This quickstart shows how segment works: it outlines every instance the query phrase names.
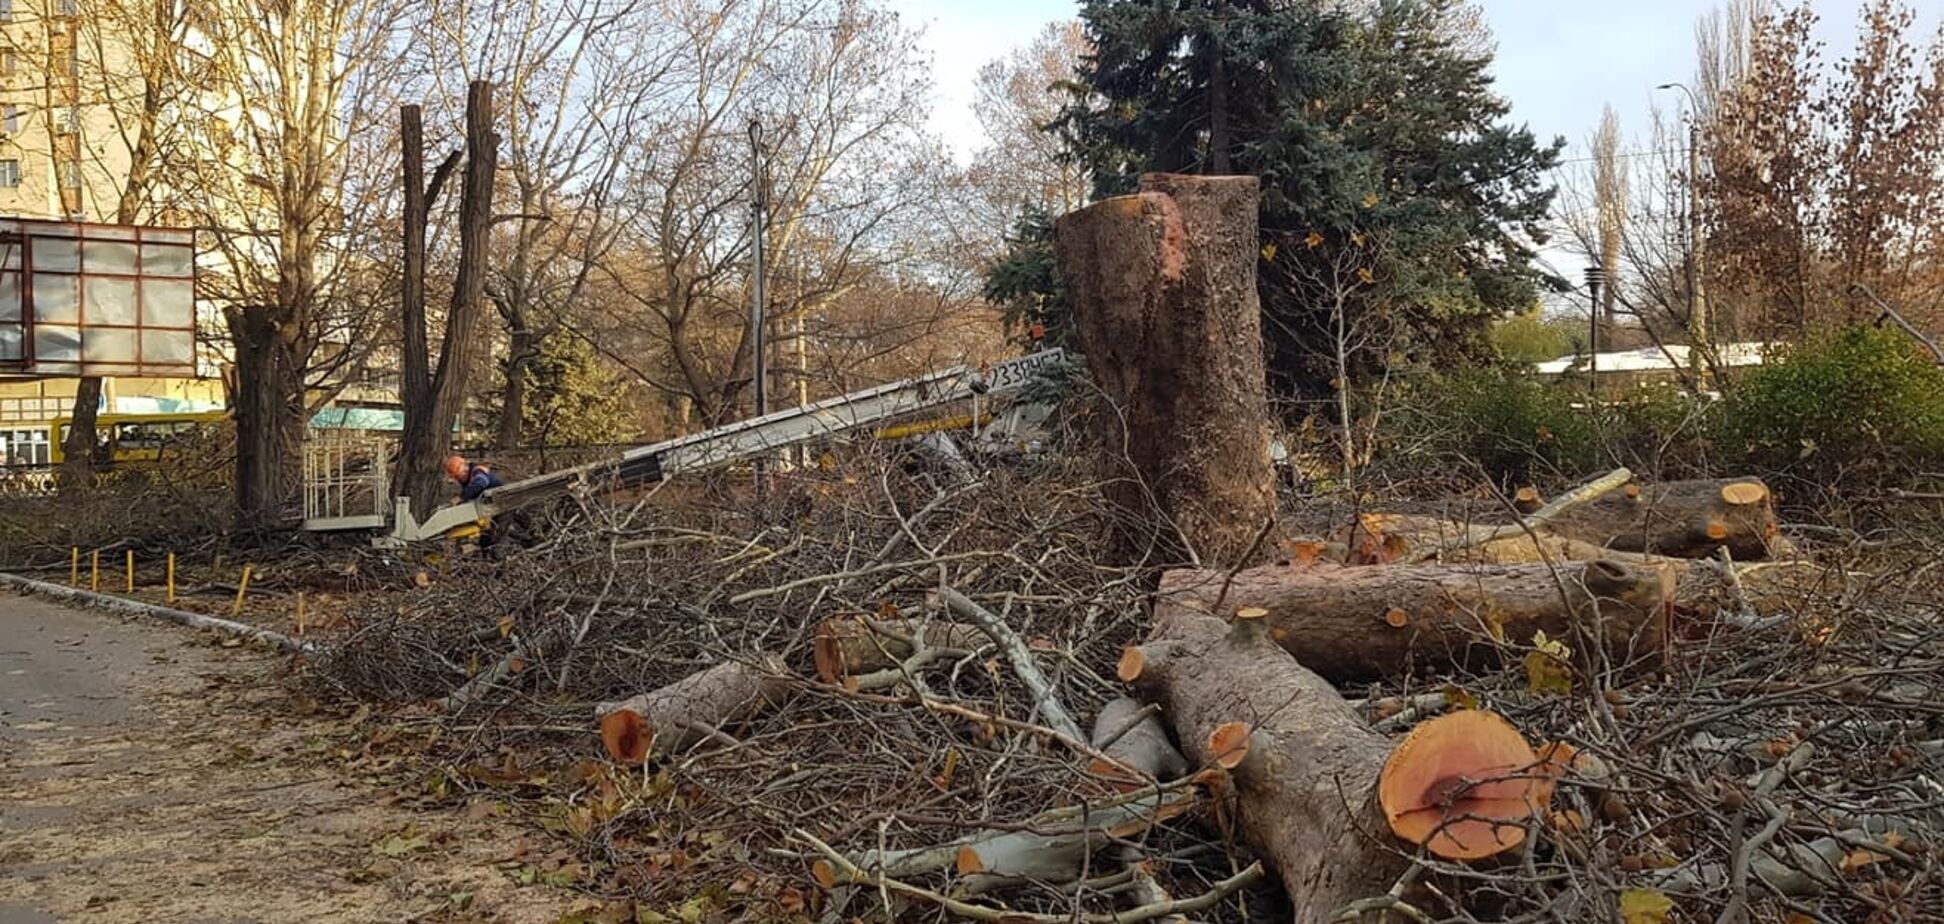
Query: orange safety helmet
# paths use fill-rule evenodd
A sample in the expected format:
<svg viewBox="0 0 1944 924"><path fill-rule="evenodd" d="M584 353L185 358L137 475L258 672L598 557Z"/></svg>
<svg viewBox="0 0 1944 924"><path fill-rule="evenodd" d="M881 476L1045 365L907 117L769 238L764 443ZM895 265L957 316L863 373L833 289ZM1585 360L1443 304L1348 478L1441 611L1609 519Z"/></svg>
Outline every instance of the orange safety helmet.
<svg viewBox="0 0 1944 924"><path fill-rule="evenodd" d="M444 463L444 469L447 476L455 481L464 481L468 463L463 456L455 454L447 457Z"/></svg>

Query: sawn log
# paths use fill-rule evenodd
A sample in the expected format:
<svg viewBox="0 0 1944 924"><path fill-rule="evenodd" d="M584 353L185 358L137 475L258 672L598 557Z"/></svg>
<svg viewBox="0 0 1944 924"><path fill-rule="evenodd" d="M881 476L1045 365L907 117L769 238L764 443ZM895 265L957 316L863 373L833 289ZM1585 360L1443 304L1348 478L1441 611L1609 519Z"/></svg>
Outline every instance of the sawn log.
<svg viewBox="0 0 1944 924"><path fill-rule="evenodd" d="M1405 867L1375 796L1390 743L1363 723L1331 685L1265 638L1258 620L1241 620L1235 629L1211 616L1179 608L1159 615L1149 641L1124 653L1119 675L1145 698L1161 704L1189 759L1197 765L1230 768L1237 819L1248 841L1284 882L1297 924L1325 922L1354 900L1385 893Z"/></svg>
<svg viewBox="0 0 1944 924"><path fill-rule="evenodd" d="M1481 667L1499 661L1509 646L1529 645L1538 630L1580 651L1597 639L1614 665L1657 661L1665 639L1667 610L1676 576L1660 566L1634 566L1605 560L1555 566L1444 564L1351 567L1317 564L1306 567L1268 566L1233 572L1186 569L1167 572L1161 580L1155 611L1157 623L1185 613L1225 617L1243 609L1264 609L1268 635L1309 669L1338 684L1397 676L1415 668Z"/></svg>
<svg viewBox="0 0 1944 924"><path fill-rule="evenodd" d="M1545 524L1548 533L1620 551L1643 552L1689 558L1709 557L1725 546L1739 562L1780 557L1784 549L1770 489L1756 478L1664 482L1648 485L1635 484L1560 513Z"/></svg>
<svg viewBox="0 0 1944 924"><path fill-rule="evenodd" d="M780 659L765 655L750 661L727 661L688 676L666 686L617 703L605 703L596 707L603 744L610 758L620 763L639 764L652 754L670 754L694 744L780 698L789 688L788 676Z"/></svg>

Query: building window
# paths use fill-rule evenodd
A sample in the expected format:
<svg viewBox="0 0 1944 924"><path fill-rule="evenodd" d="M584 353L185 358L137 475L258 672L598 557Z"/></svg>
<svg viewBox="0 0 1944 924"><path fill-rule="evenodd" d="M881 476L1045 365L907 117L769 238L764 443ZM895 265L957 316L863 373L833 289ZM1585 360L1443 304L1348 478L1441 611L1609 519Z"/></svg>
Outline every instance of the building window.
<svg viewBox="0 0 1944 924"><path fill-rule="evenodd" d="M14 75L17 71L17 54L11 47L0 52L0 75Z"/></svg>
<svg viewBox="0 0 1944 924"><path fill-rule="evenodd" d="M0 108L0 129L9 134L17 133L19 129L19 105L9 103Z"/></svg>
<svg viewBox="0 0 1944 924"><path fill-rule="evenodd" d="M13 22L14 6L13 0L0 0L0 22Z"/></svg>
<svg viewBox="0 0 1944 924"><path fill-rule="evenodd" d="M61 16L72 17L78 15L78 0L58 0L57 9L57 14Z"/></svg>
<svg viewBox="0 0 1944 924"><path fill-rule="evenodd" d="M20 161L16 159L0 159L0 187L9 188L15 188L19 186L21 181L21 174Z"/></svg>
<svg viewBox="0 0 1944 924"><path fill-rule="evenodd" d="M78 110L71 106L65 106L55 110L55 129L57 133L70 134L78 132L79 128Z"/></svg>
<svg viewBox="0 0 1944 924"><path fill-rule="evenodd" d="M80 164L72 162L65 162L60 165L60 174L62 185L68 188L78 188L82 186Z"/></svg>

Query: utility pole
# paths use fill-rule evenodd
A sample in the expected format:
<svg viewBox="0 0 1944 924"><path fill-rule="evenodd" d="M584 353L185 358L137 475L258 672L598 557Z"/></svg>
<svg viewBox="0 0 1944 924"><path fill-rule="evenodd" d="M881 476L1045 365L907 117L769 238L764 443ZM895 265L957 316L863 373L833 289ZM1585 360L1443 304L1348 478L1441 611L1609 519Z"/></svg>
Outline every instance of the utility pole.
<svg viewBox="0 0 1944 924"><path fill-rule="evenodd" d="M1704 286L1705 241L1701 226L1700 199L1701 145L1698 101L1691 89L1684 84L1677 82L1659 85L1657 89L1680 89L1688 100L1688 136L1687 140L1688 174L1687 232L1689 241L1689 252L1686 270L1689 306L1688 328L1689 344L1689 364L1697 388L1704 388L1708 369L1704 354L1709 344L1708 308Z"/></svg>
<svg viewBox="0 0 1944 924"><path fill-rule="evenodd" d="M767 374L766 298L764 254L768 229L768 210L765 154L760 119L751 118L748 131L752 154L752 291L749 321L753 393L752 418L760 418L768 413ZM759 455L753 462L756 497L763 498L767 488L767 462Z"/></svg>
<svg viewBox="0 0 1944 924"><path fill-rule="evenodd" d="M760 121L752 118L748 131L752 153L752 249L752 296L749 321L752 354L753 398L753 416L760 417L768 413L766 308L764 252L768 228L768 211L765 155Z"/></svg>

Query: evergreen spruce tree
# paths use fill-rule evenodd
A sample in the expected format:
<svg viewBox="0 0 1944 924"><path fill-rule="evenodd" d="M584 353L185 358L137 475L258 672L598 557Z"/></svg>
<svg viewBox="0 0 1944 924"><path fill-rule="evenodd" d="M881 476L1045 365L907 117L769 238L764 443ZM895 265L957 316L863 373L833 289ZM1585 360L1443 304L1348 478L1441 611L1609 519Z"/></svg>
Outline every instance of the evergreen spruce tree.
<svg viewBox="0 0 1944 924"><path fill-rule="evenodd" d="M1366 12L1347 13L1311 0L1086 0L1081 15L1095 50L1077 74L1080 93L1057 127L1094 178L1096 197L1127 192L1141 172L1248 173L1262 178L1263 263L1259 277L1273 376L1281 389L1323 394L1335 376L1335 335L1356 330L1355 365L1362 372L1397 363L1441 363L1491 354L1487 335L1492 320L1531 305L1545 279L1531 257L1554 192L1545 180L1563 142L1541 145L1527 129L1506 123L1509 106L1492 92L1488 56L1465 52L1453 42L1446 24L1458 0L1381 0ZM1338 324L1336 305L1355 317Z"/></svg>

